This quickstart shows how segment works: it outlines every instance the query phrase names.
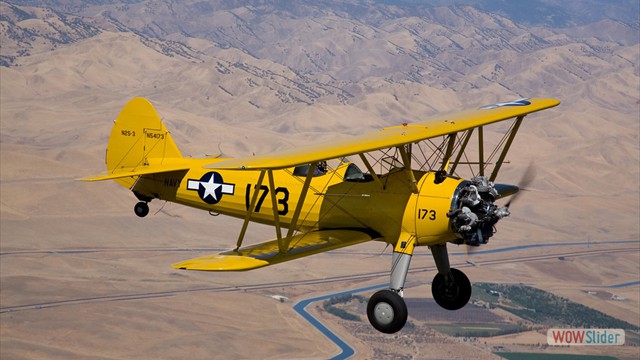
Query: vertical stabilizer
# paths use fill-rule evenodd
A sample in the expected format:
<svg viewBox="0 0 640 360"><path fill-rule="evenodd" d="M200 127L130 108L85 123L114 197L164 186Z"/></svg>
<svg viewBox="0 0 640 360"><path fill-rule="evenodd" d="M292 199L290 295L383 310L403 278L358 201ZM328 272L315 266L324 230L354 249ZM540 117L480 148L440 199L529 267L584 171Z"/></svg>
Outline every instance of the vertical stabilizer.
<svg viewBox="0 0 640 360"><path fill-rule="evenodd" d="M111 173L119 169L128 168L136 168L147 165L152 161L156 164L161 164L163 160L171 158L182 158L181 153L152 105L146 98L134 98L125 105L115 121L112 129L107 148L106 157L107 170Z"/></svg>

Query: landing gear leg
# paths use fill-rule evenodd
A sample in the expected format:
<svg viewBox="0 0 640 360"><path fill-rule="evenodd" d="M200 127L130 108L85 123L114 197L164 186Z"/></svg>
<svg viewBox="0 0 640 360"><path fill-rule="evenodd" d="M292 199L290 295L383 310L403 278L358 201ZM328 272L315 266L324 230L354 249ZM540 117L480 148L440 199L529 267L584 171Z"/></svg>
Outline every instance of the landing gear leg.
<svg viewBox="0 0 640 360"><path fill-rule="evenodd" d="M399 240L393 254L390 284L390 288L376 292L369 300L367 308L367 316L372 326L381 332L389 334L394 333L402 329L406 323L408 315L407 307L402 297L403 293L403 289L415 244L415 237L410 237L408 241Z"/></svg>
<svg viewBox="0 0 640 360"><path fill-rule="evenodd" d="M431 247L431 251L435 261L438 271L432 283L432 294L437 304L448 310L457 310L465 306L468 302L471 296L471 285L469 280L463 272L454 268L450 268L446 244L436 245Z"/></svg>
<svg viewBox="0 0 640 360"><path fill-rule="evenodd" d="M149 207L147 203L142 201L140 202L138 202L134 207L134 211L137 216L141 217L145 217L149 212Z"/></svg>

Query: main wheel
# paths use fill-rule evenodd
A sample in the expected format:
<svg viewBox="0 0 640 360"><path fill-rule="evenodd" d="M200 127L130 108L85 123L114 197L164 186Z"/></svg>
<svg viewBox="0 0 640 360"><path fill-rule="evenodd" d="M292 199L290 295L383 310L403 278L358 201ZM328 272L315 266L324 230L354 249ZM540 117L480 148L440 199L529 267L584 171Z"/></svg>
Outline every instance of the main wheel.
<svg viewBox="0 0 640 360"><path fill-rule="evenodd" d="M391 290L382 290L375 293L369 300L367 308L367 316L372 326L381 332L389 334L394 333L403 328L407 320L408 312L405 302L399 294Z"/></svg>
<svg viewBox="0 0 640 360"><path fill-rule="evenodd" d="M147 203L145 202L138 202L134 207L134 211L137 216L141 217L145 217L149 212L149 207Z"/></svg>
<svg viewBox="0 0 640 360"><path fill-rule="evenodd" d="M467 276L461 271L451 267L451 274L454 280L448 284L445 283L445 277L439 273L434 277L432 284L432 292L434 299L438 305L447 310L457 310L465 306L471 297L471 285Z"/></svg>

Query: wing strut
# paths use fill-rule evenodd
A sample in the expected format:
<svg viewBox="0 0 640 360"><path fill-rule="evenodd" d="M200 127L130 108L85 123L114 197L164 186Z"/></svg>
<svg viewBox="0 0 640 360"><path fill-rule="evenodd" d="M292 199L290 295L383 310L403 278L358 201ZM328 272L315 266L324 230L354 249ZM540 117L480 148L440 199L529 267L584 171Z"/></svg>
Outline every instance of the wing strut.
<svg viewBox="0 0 640 360"><path fill-rule="evenodd" d="M244 220L238 240L236 249L233 250L237 252L241 246L251 217L257 203L259 191L258 191L261 187L264 177L266 170L261 170L255 189L249 208L247 209L247 213Z"/></svg>
<svg viewBox="0 0 640 360"><path fill-rule="evenodd" d="M285 252L287 250L291 241L293 237L293 234L296 229L296 225L303 207L305 198L307 194L310 187L311 181L314 175L314 170L317 166L317 163L312 163L309 168L299 199L288 230L287 235L282 244L279 244L280 251L284 250ZM274 206L275 208L275 201Z"/></svg>
<svg viewBox="0 0 640 360"><path fill-rule="evenodd" d="M463 155L468 143L471 138L474 129L472 128L467 131L467 133L459 150L458 149L458 154L456 158L453 163L452 167L449 172L450 174L454 174L457 167Z"/></svg>
<svg viewBox="0 0 640 360"><path fill-rule="evenodd" d="M484 156L484 140L483 127L481 126L479 127L478 128L478 133L479 163L479 176L484 176L484 170L485 165Z"/></svg>
<svg viewBox="0 0 640 360"><path fill-rule="evenodd" d="M525 116L526 115L521 115L523 116L518 116L510 133L506 143L505 144L498 160L497 161L489 180L492 182L495 181L496 178L502 164L511 145L520 126Z"/></svg>
<svg viewBox="0 0 640 360"><path fill-rule="evenodd" d="M404 169L408 177L409 182L413 193L417 194L419 191L417 187L417 182L414 175L413 171L411 168L411 158L406 149L404 145L397 147L401 155L404 165Z"/></svg>
<svg viewBox="0 0 640 360"><path fill-rule="evenodd" d="M365 153L360 153L359 155L361 159L366 167L369 173L372 177L373 179L380 188L382 190L386 189L384 185L378 176L375 172L372 166L364 154Z"/></svg>
<svg viewBox="0 0 640 360"><path fill-rule="evenodd" d="M267 173L268 173L269 187L273 191L270 191L271 195L272 206L273 210L274 222L276 230L277 241L280 252L285 253L286 249L282 240L282 235L278 209L277 206L276 192L272 189L276 189L274 182L273 170L268 170Z"/></svg>
<svg viewBox="0 0 640 360"><path fill-rule="evenodd" d="M490 165L495 164L488 180L494 182L502 166L505 162L505 158L526 115L519 115L515 120L510 128L493 150L489 156L485 159L484 138L483 127L471 128L467 130L465 134L460 137L461 143L457 149L455 144L456 140L456 133L449 134L448 145L443 157L443 161L441 170L446 170L447 165L451 161L451 168L447 173L454 174L459 164L477 164L479 169L478 176L484 176ZM478 132L477 136L478 140L478 162L462 162L461 160L464 155L467 146L476 128ZM499 152L501 152L496 162L492 162L493 157ZM450 161L456 151L455 159Z"/></svg>
<svg viewBox="0 0 640 360"><path fill-rule="evenodd" d="M457 134L458 133L453 133L448 136L450 137L449 138L447 148L443 158L442 166L440 170L444 170L446 171L450 161L455 145Z"/></svg>
<svg viewBox="0 0 640 360"><path fill-rule="evenodd" d="M283 238L277 205L277 201L275 191L271 191L271 197L274 220L276 231L278 249L280 253L286 253L295 231L297 222L299 218L312 179L314 175L313 169L318 165L314 162L309 168L300 196L287 233L286 238ZM259 191L256 190L252 196L251 202L244 220L237 242L237 246L233 251L238 253L242 244L252 215L257 204ZM260 189L264 180L265 174L268 174L269 189L275 189L273 169L261 170L255 189Z"/></svg>

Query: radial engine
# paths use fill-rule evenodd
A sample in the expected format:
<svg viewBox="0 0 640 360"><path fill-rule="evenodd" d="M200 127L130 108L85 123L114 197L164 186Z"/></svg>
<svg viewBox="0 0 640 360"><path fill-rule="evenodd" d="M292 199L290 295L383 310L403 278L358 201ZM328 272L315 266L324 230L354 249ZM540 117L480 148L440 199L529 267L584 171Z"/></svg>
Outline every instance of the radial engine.
<svg viewBox="0 0 640 360"><path fill-rule="evenodd" d="M508 206L499 207L494 203L497 199L517 192L517 187L512 185L495 185L484 176L477 176L468 181L464 181L459 186L453 199L452 209L447 215L450 220L451 228L459 238L453 243L460 244L466 244L472 246L478 246L482 244L486 244L495 232L495 224L501 219L510 215Z"/></svg>

